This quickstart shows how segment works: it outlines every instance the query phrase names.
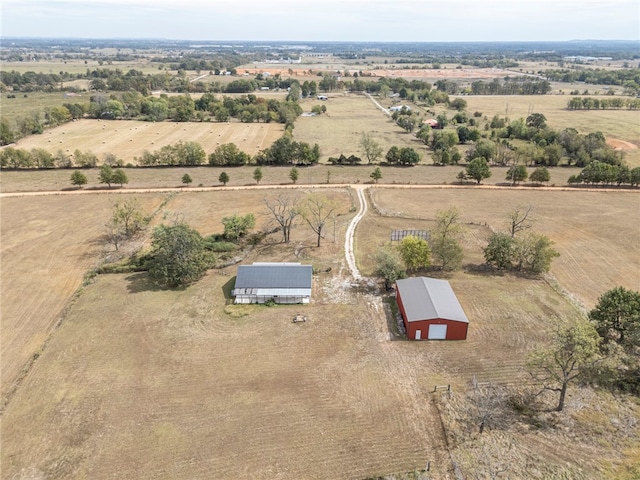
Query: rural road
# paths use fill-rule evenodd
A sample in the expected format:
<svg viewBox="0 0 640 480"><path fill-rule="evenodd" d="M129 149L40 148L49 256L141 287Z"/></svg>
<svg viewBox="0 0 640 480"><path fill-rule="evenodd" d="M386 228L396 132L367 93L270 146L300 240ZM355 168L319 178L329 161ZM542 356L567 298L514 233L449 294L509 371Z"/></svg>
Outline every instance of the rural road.
<svg viewBox="0 0 640 480"><path fill-rule="evenodd" d="M586 187L516 186L480 185L472 184L463 185L445 184L427 184L423 185L413 184L381 184L371 185L347 184L296 184L282 185L267 184L259 185L196 187L133 188L101 189L55 190L8 192L0 192L0 198L61 195L115 194L167 193L178 192L186 192L190 193L201 192L226 191L249 190L298 189L349 188L366 188L371 187L389 189L463 189L486 190L508 190L559 191L584 192L597 192L640 193L640 189L614 188Z"/></svg>
<svg viewBox="0 0 640 480"><path fill-rule="evenodd" d="M360 281L362 277L357 267L355 259L354 248L354 236L357 225L366 213L368 208L365 195L365 191L367 187L360 185L353 187L357 194L360 204L358 212L354 218L351 221L346 231L344 248L346 261L348 266L355 281Z"/></svg>

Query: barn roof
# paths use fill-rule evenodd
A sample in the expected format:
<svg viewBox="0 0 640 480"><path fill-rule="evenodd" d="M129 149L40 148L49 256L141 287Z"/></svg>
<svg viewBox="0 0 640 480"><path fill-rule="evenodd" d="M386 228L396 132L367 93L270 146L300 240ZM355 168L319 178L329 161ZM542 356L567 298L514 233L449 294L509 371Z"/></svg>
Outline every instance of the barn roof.
<svg viewBox="0 0 640 480"><path fill-rule="evenodd" d="M251 265L244 265L238 267L235 289L311 289L312 273L312 265L302 265L298 263L255 263Z"/></svg>
<svg viewBox="0 0 640 480"><path fill-rule="evenodd" d="M448 281L424 277L415 277L396 281L397 290L402 300L406 316L408 322L433 319L443 319L467 323L468 320L459 302Z"/></svg>

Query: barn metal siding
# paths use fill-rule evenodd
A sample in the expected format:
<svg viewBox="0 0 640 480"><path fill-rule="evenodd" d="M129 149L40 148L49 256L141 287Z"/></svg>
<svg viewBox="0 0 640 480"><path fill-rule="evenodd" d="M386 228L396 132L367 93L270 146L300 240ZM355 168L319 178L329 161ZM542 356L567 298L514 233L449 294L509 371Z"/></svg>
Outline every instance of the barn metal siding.
<svg viewBox="0 0 640 480"><path fill-rule="evenodd" d="M422 285L427 286L434 283L420 278L412 282L401 281L397 283L396 294L397 305L402 316L408 339L415 340L417 330L421 331L421 340L428 340L429 325L447 325L447 331L445 340L465 340L468 332L468 321L454 295L453 300L447 290L442 290L443 284L436 282L436 289L445 293L448 301L455 301L458 305L453 308L439 308L455 314L457 318L451 319L434 316L430 318L419 318L415 316L419 312L426 316L432 315L435 311L434 305L431 304L432 299L429 292L422 292ZM408 318L406 305L407 301L411 305L412 317ZM403 300L402 292L411 297ZM406 288L408 284L411 288Z"/></svg>
<svg viewBox="0 0 640 480"><path fill-rule="evenodd" d="M271 300L280 304L310 304L312 277L312 267L308 265L302 265L298 263L254 263L253 265L239 266L234 289L232 293L235 297L235 303L239 304L264 303Z"/></svg>
<svg viewBox="0 0 640 480"><path fill-rule="evenodd" d="M407 338L411 340L415 340L417 330L421 330L421 340L427 340L428 331L431 324L442 325L447 325L447 329L446 340L466 340L468 329L468 324L461 322L443 319L431 319L429 320L406 322L405 320L405 325L407 329Z"/></svg>

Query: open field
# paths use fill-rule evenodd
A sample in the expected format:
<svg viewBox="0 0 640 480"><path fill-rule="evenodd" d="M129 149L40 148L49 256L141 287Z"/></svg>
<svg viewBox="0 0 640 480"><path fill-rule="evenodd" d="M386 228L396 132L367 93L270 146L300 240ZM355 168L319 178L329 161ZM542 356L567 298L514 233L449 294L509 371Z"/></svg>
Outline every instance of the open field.
<svg viewBox="0 0 640 480"><path fill-rule="evenodd" d="M380 210L388 215L402 215L427 220L434 220L436 211L455 204L461 211L464 223L487 224L497 231L506 231L507 225L506 214L517 205L533 205L535 219L534 230L550 237L561 256L553 261L551 272L557 279L561 286L588 308L592 308L600 295L609 289L619 285L635 290L640 290L640 212L640 195L631 192L527 191L475 191L471 189L449 190L421 190L379 189L372 190L372 197ZM479 262L477 258L464 261Z"/></svg>
<svg viewBox="0 0 640 480"><path fill-rule="evenodd" d="M321 146L321 161L325 161L330 157L339 157L341 153L348 157L352 154L362 157L363 152L360 142L362 133L367 132L382 146L384 155L391 146L406 147L411 147L418 151L423 158L423 163L431 163L430 156L425 145L413 135L407 133L398 126L387 116L379 110L371 100L363 95L347 95L329 93L329 100L323 103L327 108L326 114L310 117L301 117L297 119L294 134L296 140L312 144L317 143ZM304 110L311 110L312 106L323 102L313 99L300 102Z"/></svg>
<svg viewBox="0 0 640 480"><path fill-rule="evenodd" d="M97 60L78 60L65 60L61 59L55 60L1 62L3 71L15 71L20 73L33 72L47 74L58 74L61 72L66 72L76 74L80 73L83 74L88 70L103 69L119 69L126 72L132 69L141 71L145 74L155 74L163 72L158 68L164 64L151 62L144 58L134 61L116 61L106 62L101 65Z"/></svg>
<svg viewBox="0 0 640 480"><path fill-rule="evenodd" d="M166 196L162 194L125 195L91 195L82 197L66 196L2 199L1 233L2 289L1 295L2 313L1 335L2 339L2 402L26 363L41 347L83 279L84 273L99 263L102 257L114 249L106 243L104 225L108 220L114 203L129 198L140 198L145 212L150 213L155 210ZM203 235L222 232L221 218L235 214L256 213L258 228L263 228L269 219L261 214L263 198L272 196L275 192L262 190L258 191L234 192L234 202L227 202L228 192L211 192L176 196L155 220L170 222L179 217L192 225L198 225ZM336 198L342 207L336 213L348 213L352 203L345 190L326 190L325 194ZM292 233L292 238L313 243L313 235L302 226ZM342 229L347 217L338 216L337 227Z"/></svg>
<svg viewBox="0 0 640 480"><path fill-rule="evenodd" d="M471 322L467 342L405 342L394 335L391 319L379 296L350 289L342 255L342 238L350 215L338 216L336 243L327 238L320 249L313 248L313 234L303 225L293 230L291 245L281 245L276 233L244 261L303 261L333 271L314 276L314 301L311 305L274 308L226 305L235 267L210 273L197 284L179 291L157 290L140 274L98 276L78 297L4 412L2 457L3 478L146 478L169 477L192 478L361 478L421 468L429 458L436 478L454 478L430 395L434 385L452 383L456 392L466 390L474 374L479 380L513 384L523 380L525 354L545 339L555 324L576 321L582 314L546 281L467 271L449 277ZM372 273L366 258L387 241L390 228L429 226L436 210L458 202L468 226L463 239L466 263L481 262L480 249L491 230L483 222L499 229L501 214L495 201L532 201L524 192L479 192L472 189L426 191L373 188L372 196L383 213L413 215L417 220L367 215L356 231L356 250L363 273ZM595 242L590 225L607 211L612 223L629 218L636 195L569 192L584 207L575 222L561 192L533 192L545 200L536 204L539 231L549 234L562 249L579 240L576 230L589 242ZM225 192L183 193L170 200L156 221L180 215L204 234L220 231L222 215L260 211L263 192L238 191L230 203ZM572 441L549 445L549 439L523 433L518 442L541 462L573 468L584 466L601 473L603 465L625 461L620 452L580 444L581 455ZM582 286L587 278L608 276L616 267L635 272L633 254L618 254L604 272L594 260L568 272L573 286ZM611 255L633 228L629 226L616 237L607 228L602 241L591 247L590 256ZM290 318L300 311L310 318L306 324L293 325ZM351 209L352 197L337 189L345 212ZM87 209L104 196L82 196ZM16 198L15 203L30 205L35 199ZM552 220L542 216L549 211L557 212ZM30 222L25 231L39 227Z"/></svg>
<svg viewBox="0 0 640 480"><path fill-rule="evenodd" d="M2 388L2 401L27 361L38 352L75 292L82 282L84 273L99 262L104 248L104 225L107 221L115 198L111 196L91 196L91 198L53 197L42 197L26 199L2 199L0 206L2 211L0 227L2 236L1 257L1 306L2 322L0 327L2 366L1 380ZM144 208L152 210L162 202L163 195L148 195L143 197ZM118 201L126 198L118 196Z"/></svg>
<svg viewBox="0 0 640 480"><path fill-rule="evenodd" d="M13 122L18 118L25 118L34 115L39 116L40 120L44 122L44 113L45 109L57 106L61 106L65 103L80 104L88 104L90 100L90 94L82 94L81 96L67 97L62 92L52 93L34 92L24 93L16 92L14 98L7 98L8 93L3 93L0 98L1 112L2 118L6 118L9 122Z"/></svg>
<svg viewBox="0 0 640 480"><path fill-rule="evenodd" d="M283 125L275 123L246 124L236 123L187 123L161 122L157 123L136 121L106 121L85 119L73 122L46 131L43 135L30 136L17 142L16 147L25 149L44 148L53 153L62 150L71 155L77 148L83 152L90 151L101 157L111 152L126 163L133 162L134 157L141 156L145 150L155 151L166 145L189 141L199 142L207 154L212 153L219 144L234 143L242 150L251 155L256 154L259 150L267 147L283 133Z"/></svg>
<svg viewBox="0 0 640 480"><path fill-rule="evenodd" d="M357 478L420 467L428 455L438 466L436 471L446 478L447 467L431 404L424 399L414 373L397 362L402 360L387 342L380 342L380 323L371 321L375 308L366 301L352 306L318 303L303 309L310 321L302 325L293 325L290 318L300 307L281 308L249 307L240 311L246 315L238 319L223 313L222 288L231 278L213 274L185 291L153 291L139 275L102 277L82 296L6 412L2 434L11 440L2 449L3 476L43 476L47 478L189 478ZM126 299L114 306L113 298ZM105 321L104 310L109 310L109 321ZM37 414L39 422L29 421Z"/></svg>

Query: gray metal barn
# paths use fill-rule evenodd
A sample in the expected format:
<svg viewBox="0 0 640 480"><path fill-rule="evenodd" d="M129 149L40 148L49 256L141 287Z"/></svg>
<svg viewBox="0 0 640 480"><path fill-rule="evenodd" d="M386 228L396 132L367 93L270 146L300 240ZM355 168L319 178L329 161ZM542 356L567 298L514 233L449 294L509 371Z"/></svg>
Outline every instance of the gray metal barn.
<svg viewBox="0 0 640 480"><path fill-rule="evenodd" d="M232 293L235 297L235 304L265 303L270 300L280 304L305 304L310 302L311 294L312 266L298 263L255 263L251 265L245 265L238 267L236 282Z"/></svg>

